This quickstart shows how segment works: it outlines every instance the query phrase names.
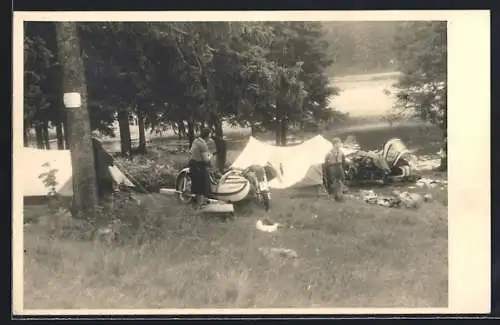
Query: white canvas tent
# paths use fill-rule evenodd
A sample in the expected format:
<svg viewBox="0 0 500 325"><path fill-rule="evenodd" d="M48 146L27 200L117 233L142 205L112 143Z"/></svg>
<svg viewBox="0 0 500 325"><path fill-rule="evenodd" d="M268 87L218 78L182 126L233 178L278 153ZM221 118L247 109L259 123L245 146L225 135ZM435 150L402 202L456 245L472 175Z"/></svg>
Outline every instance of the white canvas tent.
<svg viewBox="0 0 500 325"><path fill-rule="evenodd" d="M52 169L56 169L55 177L58 184L55 191L62 196L69 197L73 196L71 155L69 150L44 150L24 147L22 151L22 155L18 161L16 158L16 168L23 170L23 197L34 197L47 196L49 189L44 184L42 180L39 175L45 173ZM122 184L129 187L136 187L116 166L108 166L112 179L118 184Z"/></svg>
<svg viewBox="0 0 500 325"><path fill-rule="evenodd" d="M283 174L271 181L269 186L273 188L282 189L292 187L302 187L322 184L322 164L327 153L332 148L332 144L321 135L317 135L299 145L287 147L280 147L271 145L260 141L253 137L250 138L246 146L231 167L243 169L252 165L265 165L266 162L270 162L274 167L282 166Z"/></svg>

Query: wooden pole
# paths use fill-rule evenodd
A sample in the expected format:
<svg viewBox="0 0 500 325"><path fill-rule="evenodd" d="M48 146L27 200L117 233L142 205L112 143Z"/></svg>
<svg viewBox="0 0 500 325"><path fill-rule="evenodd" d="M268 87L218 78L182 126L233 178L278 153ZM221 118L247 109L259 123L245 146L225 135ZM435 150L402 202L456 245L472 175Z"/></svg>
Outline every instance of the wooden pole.
<svg viewBox="0 0 500 325"><path fill-rule="evenodd" d="M98 205L96 174L95 170L93 149L91 139L91 132L89 116L86 100L86 87L83 62L81 57L79 39L75 22L56 22L56 29L58 56L62 71L62 87L64 104L66 111L69 148L71 155L73 179L73 211L84 218L93 219L97 218L97 203Z"/></svg>

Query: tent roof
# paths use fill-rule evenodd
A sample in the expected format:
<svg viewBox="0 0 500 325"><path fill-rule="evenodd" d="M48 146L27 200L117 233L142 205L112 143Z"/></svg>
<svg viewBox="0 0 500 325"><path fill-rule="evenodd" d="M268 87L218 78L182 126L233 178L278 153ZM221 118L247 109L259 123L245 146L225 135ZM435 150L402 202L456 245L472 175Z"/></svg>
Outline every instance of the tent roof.
<svg viewBox="0 0 500 325"><path fill-rule="evenodd" d="M243 169L251 165L263 165L268 161L274 166L282 166L283 174L279 177L272 180L269 185L273 188L286 188L294 186L299 186L318 185L322 183L322 177L321 166L325 156L331 148L332 144L321 135L318 135L298 145L289 147L280 147L271 145L260 141L253 137L250 137L247 145L232 165L232 167Z"/></svg>

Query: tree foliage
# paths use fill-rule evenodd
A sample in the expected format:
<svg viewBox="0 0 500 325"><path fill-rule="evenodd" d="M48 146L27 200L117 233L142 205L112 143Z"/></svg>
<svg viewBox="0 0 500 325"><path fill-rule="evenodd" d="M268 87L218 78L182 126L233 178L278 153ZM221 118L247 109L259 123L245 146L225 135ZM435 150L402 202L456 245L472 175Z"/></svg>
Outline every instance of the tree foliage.
<svg viewBox="0 0 500 325"><path fill-rule="evenodd" d="M288 126L308 121L315 122L328 121L332 116L329 100L338 93L330 84L326 71L331 64L322 24L309 22L88 22L78 24L85 69L91 124L92 128L113 135L113 123L118 120L121 132L128 128L128 116L139 116L141 128L160 129L173 126L180 133L194 134L194 129L202 125L211 126L221 137L222 121L276 131L284 139ZM56 124L60 110L59 75L53 33L55 23L43 23L42 30L29 21L25 39L25 120L28 128L41 121L49 120ZM121 140L131 142L126 137Z"/></svg>
<svg viewBox="0 0 500 325"><path fill-rule="evenodd" d="M25 23L24 50L24 119L26 128L45 121L56 121L58 117L54 108L60 96L57 92L57 71L58 65L55 53L55 35L53 30L45 23L33 22Z"/></svg>
<svg viewBox="0 0 500 325"><path fill-rule="evenodd" d="M399 27L406 22L388 21L335 21L335 22L323 22L326 32L324 38L330 45L328 51L329 55L334 62L331 66L329 70L337 75L367 73L390 71L394 71L395 55L394 57L393 41Z"/></svg>
<svg viewBox="0 0 500 325"><path fill-rule="evenodd" d="M435 21L437 22L408 22L399 28L395 41L395 52L399 69L402 74L396 86L397 110L407 112L423 120L440 126L446 137L447 117L447 35L446 22Z"/></svg>
<svg viewBox="0 0 500 325"><path fill-rule="evenodd" d="M399 113L408 113L421 119L439 126L442 131L444 142L442 149L444 154L441 159L441 169L446 170L447 140L447 24L443 21L421 22L407 22L399 28L395 40L395 51L399 68L402 74L396 86L397 90L396 96L397 102L395 109Z"/></svg>

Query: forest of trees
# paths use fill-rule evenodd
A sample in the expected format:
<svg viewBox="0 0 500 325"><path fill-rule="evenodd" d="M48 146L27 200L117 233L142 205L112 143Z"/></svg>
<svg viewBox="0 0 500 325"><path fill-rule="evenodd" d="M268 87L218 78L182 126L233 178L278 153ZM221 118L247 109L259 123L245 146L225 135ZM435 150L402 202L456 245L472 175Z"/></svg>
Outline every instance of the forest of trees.
<svg viewBox="0 0 500 325"><path fill-rule="evenodd" d="M400 109L409 110L425 120L429 120L446 128L446 23L436 22L270 22L133 22L92 22L78 23L79 33L87 86L87 99L92 129L108 134L113 132L112 123L118 121L123 155L132 152L129 121L132 115L137 117L139 128L139 151L145 151L145 130L172 128L192 141L196 131L202 125L211 127L219 137L223 134L222 121L259 130L271 130L275 132L277 145L285 145L288 131L294 125L330 123L343 118L342 114L329 107L339 90L331 86L331 77L351 73L364 73L399 70L403 73L398 85L398 101ZM62 108L61 73L57 57L57 47L54 22L26 22L24 42L24 114L25 146L28 140L27 131L34 128L38 148L49 148L48 127L56 127L58 148L65 148L65 114Z"/></svg>
<svg viewBox="0 0 500 325"><path fill-rule="evenodd" d="M328 55L333 60L333 64L329 68L328 72L336 76L353 74L387 72L391 72L397 70L396 54L394 52L394 42L399 28L406 22L383 21L336 21L334 22L324 22L325 32L324 40L331 44L337 44L340 46L330 46Z"/></svg>
<svg viewBox="0 0 500 325"><path fill-rule="evenodd" d="M86 96L89 109L92 129L112 134L112 123L118 120L123 154L130 154L131 148L129 119L132 114L138 117L140 136L140 149L145 150L145 130L171 127L193 140L196 129L203 125L213 128L216 135L222 136L222 120L232 124L276 131L278 144L285 144L287 132L290 126L304 121L327 122L342 116L328 107L328 103L337 90L329 85L329 77L325 72L331 61L326 53L328 45L321 39L324 35L321 23L287 22L261 22L255 23L237 22L157 23L94 22L78 24L87 88ZM57 60L57 45L55 39L55 22L26 22L25 27L25 64L24 129L35 129L37 147L48 148L48 127L56 127L59 149L64 147L65 119L60 90L60 66Z"/></svg>

